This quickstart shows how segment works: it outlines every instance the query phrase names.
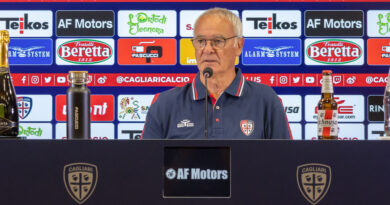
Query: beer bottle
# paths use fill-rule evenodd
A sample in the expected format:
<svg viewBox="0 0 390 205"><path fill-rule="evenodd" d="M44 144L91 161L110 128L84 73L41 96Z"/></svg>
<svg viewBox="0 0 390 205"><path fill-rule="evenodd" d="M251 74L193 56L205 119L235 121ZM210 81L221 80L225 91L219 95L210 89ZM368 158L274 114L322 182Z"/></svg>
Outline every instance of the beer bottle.
<svg viewBox="0 0 390 205"><path fill-rule="evenodd" d="M87 71L69 71L68 79L70 83L70 87L67 91L67 139L90 139L90 91L86 85L89 80Z"/></svg>
<svg viewBox="0 0 390 205"><path fill-rule="evenodd" d="M325 70L321 73L323 74L322 83L321 98L318 104L318 139L338 139L338 122L337 124L338 113L337 104L334 98L332 79L332 70Z"/></svg>
<svg viewBox="0 0 390 205"><path fill-rule="evenodd" d="M0 137L16 137L18 134L19 126L19 122L17 104L16 96L13 84L12 83L10 74L9 70L8 55L8 45L10 40L8 31L2 29L0 32Z"/></svg>

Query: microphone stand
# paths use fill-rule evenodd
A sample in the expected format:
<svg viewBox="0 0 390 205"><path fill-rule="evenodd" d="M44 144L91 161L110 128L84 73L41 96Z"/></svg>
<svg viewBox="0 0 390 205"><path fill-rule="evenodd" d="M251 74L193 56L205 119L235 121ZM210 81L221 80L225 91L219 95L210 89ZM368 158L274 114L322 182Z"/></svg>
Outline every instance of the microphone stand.
<svg viewBox="0 0 390 205"><path fill-rule="evenodd" d="M205 139L208 139L208 93L207 78L209 78L213 75L213 71L212 68L208 67L207 67L203 70L203 74L205 81L205 126L204 135Z"/></svg>
<svg viewBox="0 0 390 205"><path fill-rule="evenodd" d="M208 139L208 95L207 78L209 77L209 73L204 73L205 81L205 126L204 135L205 139Z"/></svg>

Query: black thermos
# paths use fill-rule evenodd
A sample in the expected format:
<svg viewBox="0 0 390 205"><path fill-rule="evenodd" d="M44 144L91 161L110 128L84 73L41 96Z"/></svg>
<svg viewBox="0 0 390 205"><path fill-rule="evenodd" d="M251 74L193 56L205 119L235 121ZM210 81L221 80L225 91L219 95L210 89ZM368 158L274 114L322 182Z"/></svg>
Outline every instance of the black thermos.
<svg viewBox="0 0 390 205"><path fill-rule="evenodd" d="M68 79L70 83L70 87L67 91L67 139L90 139L90 91L86 85L89 79L87 71L69 71Z"/></svg>

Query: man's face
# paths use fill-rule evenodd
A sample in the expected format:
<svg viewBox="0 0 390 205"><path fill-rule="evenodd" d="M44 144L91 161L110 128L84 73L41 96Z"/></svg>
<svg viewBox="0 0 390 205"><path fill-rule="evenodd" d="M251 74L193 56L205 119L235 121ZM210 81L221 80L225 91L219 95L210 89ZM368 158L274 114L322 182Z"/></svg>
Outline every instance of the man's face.
<svg viewBox="0 0 390 205"><path fill-rule="evenodd" d="M195 54L197 62L198 68L202 74L204 68L209 67L213 68L214 74L222 74L225 72L230 72L234 71L235 61L236 57L240 55L242 51L243 39L241 38L232 38L228 40L223 48L219 48L213 47L211 41L207 41L206 47L202 48L195 48ZM232 23L229 22L226 18L215 15L210 15L204 16L197 22L194 33L194 38L201 39L229 38L235 36ZM235 40L237 40L237 44L234 45Z"/></svg>

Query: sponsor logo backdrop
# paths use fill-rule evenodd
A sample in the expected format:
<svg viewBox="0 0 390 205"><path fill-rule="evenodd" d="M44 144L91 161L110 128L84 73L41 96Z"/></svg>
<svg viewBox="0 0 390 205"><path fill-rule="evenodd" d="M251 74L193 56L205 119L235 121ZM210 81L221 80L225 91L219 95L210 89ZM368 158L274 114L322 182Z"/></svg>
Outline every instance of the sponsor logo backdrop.
<svg viewBox="0 0 390 205"><path fill-rule="evenodd" d="M240 67L248 80L272 86L283 101L294 139L312 139L316 132L315 108L320 96L321 70L328 69L333 71L334 90L341 113L339 132L342 139L375 139L383 129L381 101L390 63L390 2L362 2L356 3L338 2L171 2L164 4L152 2L107 2L97 3L76 2L66 9L59 3L36 2L32 10L22 3L0 3L0 29L7 29L11 34L10 57L12 79L20 101L21 133L29 138L53 138L62 139L65 135L66 116L64 112L65 96L69 84L66 77L69 70L87 70L91 75L91 81L88 85L92 94L92 99L97 99L91 109L93 122L92 133L98 139L139 139L145 118L154 94L191 82L197 71L194 49L191 43L195 20L204 10L213 7L226 7L242 18L245 41L242 55L236 59L236 66Z"/></svg>
<svg viewBox="0 0 390 205"><path fill-rule="evenodd" d="M176 64L176 39L118 39L118 63L121 65L172 65Z"/></svg>
<svg viewBox="0 0 390 205"><path fill-rule="evenodd" d="M367 21L372 23L367 25L368 29L367 34L370 37L390 37L390 32L389 28L390 22L389 16L390 14L390 10L370 10L368 11L367 12Z"/></svg>
<svg viewBox="0 0 390 205"><path fill-rule="evenodd" d="M114 125L111 123L91 123L91 139L96 140L102 140L115 139L114 134ZM56 139L66 139L66 123L57 123L56 126L56 133L55 135Z"/></svg>
<svg viewBox="0 0 390 205"><path fill-rule="evenodd" d="M249 37L297 37L301 36L301 12L296 10L282 10L284 11L276 10L244 10L242 15L242 19L244 28L244 36Z"/></svg>
<svg viewBox="0 0 390 205"><path fill-rule="evenodd" d="M118 126L118 139L128 139L126 140L140 139L144 125L144 123L119 123Z"/></svg>
<svg viewBox="0 0 390 205"><path fill-rule="evenodd" d="M48 10L3 10L5 7L1 7L2 11L0 13L0 30L8 30L11 37L51 37L52 35L53 26L52 15L52 11ZM16 6L12 8L17 8Z"/></svg>
<svg viewBox="0 0 390 205"><path fill-rule="evenodd" d="M363 11L350 11L346 10L340 11L325 10L323 11L305 11L305 36L362 36L364 31L363 26Z"/></svg>
<svg viewBox="0 0 390 205"><path fill-rule="evenodd" d="M301 48L301 39L246 39L243 50L242 59L242 63L245 65L300 65L302 57Z"/></svg>
<svg viewBox="0 0 390 205"><path fill-rule="evenodd" d="M51 121L53 117L53 111L52 113L53 105L53 99L51 95L28 95L18 94L17 97L17 101L19 117L20 121Z"/></svg>
<svg viewBox="0 0 390 205"><path fill-rule="evenodd" d="M16 39L16 38L10 41L8 54L9 58L9 64L12 65L51 65L53 61L53 43L52 39L44 38L41 39L37 38L36 39L30 38L22 38Z"/></svg>
<svg viewBox="0 0 390 205"><path fill-rule="evenodd" d="M114 11L104 11L98 10L92 11L85 10L83 11L56 11L56 35L59 36L113 36L115 27L114 16L115 15Z"/></svg>
<svg viewBox="0 0 390 205"><path fill-rule="evenodd" d="M177 28L176 23L177 22L176 15L176 11L172 10L122 10L118 12L118 35L121 37L172 37L176 36L177 32Z"/></svg>

